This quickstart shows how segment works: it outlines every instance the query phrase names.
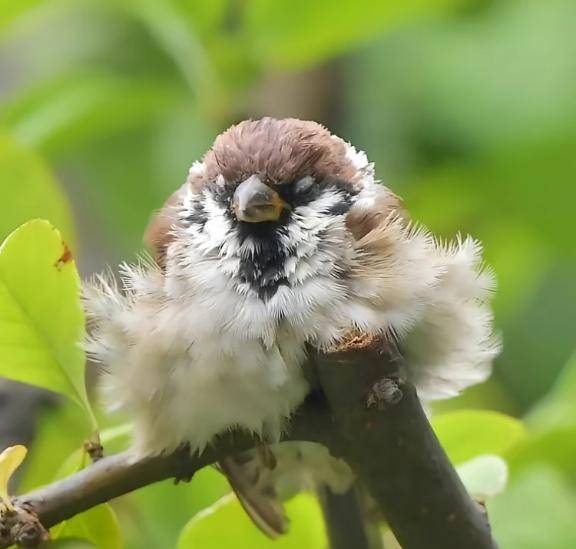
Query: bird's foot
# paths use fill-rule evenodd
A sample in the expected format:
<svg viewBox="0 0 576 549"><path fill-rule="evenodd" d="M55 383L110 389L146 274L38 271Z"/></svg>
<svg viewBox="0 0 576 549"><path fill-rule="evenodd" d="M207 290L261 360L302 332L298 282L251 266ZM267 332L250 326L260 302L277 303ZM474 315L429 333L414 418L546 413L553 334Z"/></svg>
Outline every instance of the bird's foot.
<svg viewBox="0 0 576 549"><path fill-rule="evenodd" d="M256 445L256 449L261 462L269 469L271 470L275 468L277 464L276 456L275 455L268 444L261 441Z"/></svg>

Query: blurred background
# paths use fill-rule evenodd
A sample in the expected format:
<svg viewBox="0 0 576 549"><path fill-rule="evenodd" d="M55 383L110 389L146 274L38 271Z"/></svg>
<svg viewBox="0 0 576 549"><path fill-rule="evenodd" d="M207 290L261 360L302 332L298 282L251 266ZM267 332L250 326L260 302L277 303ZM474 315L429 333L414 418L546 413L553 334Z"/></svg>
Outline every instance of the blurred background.
<svg viewBox="0 0 576 549"><path fill-rule="evenodd" d="M468 232L484 242L487 262L494 267L500 285L495 300L497 322L505 343L491 380L440 406L437 410L490 409L521 418L528 434L508 456L511 477L507 490L489 504L493 527L503 549L576 547L576 361L572 356L576 345L576 31L576 2L569 0L415 0L408 1L338 0L1 0L0 13L0 239L29 217L47 217L64 232L85 275L133 258L144 248L140 238L150 215L182 183L193 160L200 158L220 131L243 118L269 116L315 119L368 154L381 180L403 198L413 217L444 237ZM0 392L0 442L30 441L37 422L30 463L21 481L23 489L46 481L81 440L73 409L12 383ZM228 490L216 473L207 470L185 488L159 484L118 504L127 547L172 548L188 518ZM311 533L304 532L300 546L315 548ZM462 436L476 436L463 427Z"/></svg>

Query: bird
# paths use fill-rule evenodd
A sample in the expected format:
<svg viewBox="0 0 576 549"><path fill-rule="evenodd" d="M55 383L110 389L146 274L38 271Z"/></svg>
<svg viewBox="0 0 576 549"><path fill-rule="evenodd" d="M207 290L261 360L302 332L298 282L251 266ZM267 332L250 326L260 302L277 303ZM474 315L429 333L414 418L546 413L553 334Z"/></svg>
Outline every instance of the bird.
<svg viewBox="0 0 576 549"><path fill-rule="evenodd" d="M396 341L402 353L407 374L424 403L455 396L468 386L485 381L500 347L490 303L495 287L493 272L483 264L481 243L469 236L444 242L410 219L402 200L377 178L375 167L362 152L315 121L267 118L239 122L220 134L202 159L193 163L185 181L152 218L144 236L153 257L120 267L121 283L108 276L99 276L84 285L84 298L89 327L86 350L102 370L102 393L110 410L122 412L134 422L133 454L143 456L172 452L185 445L193 453L202 451L220 432L243 428L271 445L277 466L266 466L259 452L253 451L222 461L220 465L252 519L271 536L284 532L287 524L280 501L313 476L342 490L349 486L350 468L313 443L278 442L292 415L311 390L303 372L309 350L329 352L352 331Z"/></svg>

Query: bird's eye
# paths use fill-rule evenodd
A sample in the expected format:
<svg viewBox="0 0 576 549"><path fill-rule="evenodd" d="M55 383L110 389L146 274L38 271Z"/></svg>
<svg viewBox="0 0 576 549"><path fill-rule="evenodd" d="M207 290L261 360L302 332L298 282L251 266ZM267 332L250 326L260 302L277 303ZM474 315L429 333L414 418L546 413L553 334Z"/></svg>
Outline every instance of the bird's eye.
<svg viewBox="0 0 576 549"><path fill-rule="evenodd" d="M310 176L306 176L294 183L294 192L297 194L303 194L310 190L314 184L314 179Z"/></svg>

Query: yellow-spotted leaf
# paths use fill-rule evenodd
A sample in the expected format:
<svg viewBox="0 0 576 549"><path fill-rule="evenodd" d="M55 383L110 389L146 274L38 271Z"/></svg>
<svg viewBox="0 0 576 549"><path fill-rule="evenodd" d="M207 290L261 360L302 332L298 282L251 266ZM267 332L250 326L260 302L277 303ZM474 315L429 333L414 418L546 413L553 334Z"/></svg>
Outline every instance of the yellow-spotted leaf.
<svg viewBox="0 0 576 549"><path fill-rule="evenodd" d="M13 474L23 461L27 453L26 447L19 445L7 447L0 455L0 497L5 506L12 510L12 507L8 493L8 484Z"/></svg>
<svg viewBox="0 0 576 549"><path fill-rule="evenodd" d="M79 296L80 280L70 251L58 231L45 220L31 220L15 230L0 246L0 376L48 389L67 396L83 407L95 426L95 421L87 399L84 377L85 357L80 345L84 331L84 315Z"/></svg>

